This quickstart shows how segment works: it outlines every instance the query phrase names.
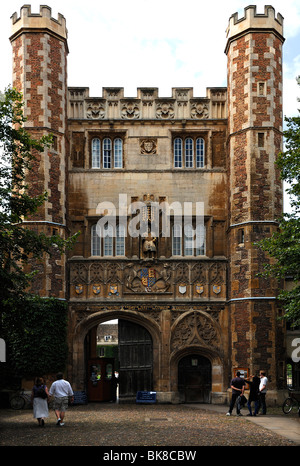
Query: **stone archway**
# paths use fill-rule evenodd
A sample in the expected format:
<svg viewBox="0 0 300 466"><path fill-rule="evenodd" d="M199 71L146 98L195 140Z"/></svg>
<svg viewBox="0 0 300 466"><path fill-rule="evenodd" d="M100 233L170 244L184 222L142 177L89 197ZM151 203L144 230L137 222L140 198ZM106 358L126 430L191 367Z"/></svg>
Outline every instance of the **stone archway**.
<svg viewBox="0 0 300 466"><path fill-rule="evenodd" d="M70 345L72 347L69 368L69 372L72 383L75 390L84 390L86 381L85 376L86 366L84 346L85 337L92 328L103 322L114 319L128 320L139 325L147 330L151 336L153 344L153 389L155 390L159 380L160 368L160 348L159 329L158 325L155 321L140 313L133 311L121 310L108 310L96 312L85 316L76 326L72 334L69 339Z"/></svg>
<svg viewBox="0 0 300 466"><path fill-rule="evenodd" d="M223 377L224 373L223 363L220 356L209 349L199 346L192 345L185 347L173 354L170 361L171 383L171 390L178 395L176 397L179 402L185 402L185 399L180 392L182 392L182 388L178 386L179 378L179 364L184 358L191 357L197 357L205 359L208 361L211 369L211 376L209 382L211 388L211 392L209 398L209 402L207 398L197 402L225 403L227 398L226 391L224 391Z"/></svg>
<svg viewBox="0 0 300 466"><path fill-rule="evenodd" d="M180 316L173 324L171 330L171 339L170 348L171 352L170 359L170 372L171 376L170 385L171 391L177 393L178 401L183 401L178 385L178 366L181 360L186 357L195 356L201 358L205 358L209 361L211 369L211 377L209 382L211 386L211 390L210 401L218 403L226 401L226 391L224 391L224 363L222 355L224 354L222 343L221 332L219 324L209 313L202 311L196 311L188 311Z"/></svg>

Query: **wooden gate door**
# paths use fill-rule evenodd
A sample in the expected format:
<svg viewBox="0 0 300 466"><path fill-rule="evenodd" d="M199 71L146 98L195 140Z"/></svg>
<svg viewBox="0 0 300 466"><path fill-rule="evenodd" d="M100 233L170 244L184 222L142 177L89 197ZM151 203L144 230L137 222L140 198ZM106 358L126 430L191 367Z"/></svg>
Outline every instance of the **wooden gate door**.
<svg viewBox="0 0 300 466"><path fill-rule="evenodd" d="M115 394L114 392L116 388L114 374L114 358L93 358L88 361L88 397L89 401L115 401Z"/></svg>
<svg viewBox="0 0 300 466"><path fill-rule="evenodd" d="M211 381L211 362L206 358L199 355L190 355L180 359L178 366L178 389L184 401L189 402L210 403Z"/></svg>
<svg viewBox="0 0 300 466"><path fill-rule="evenodd" d="M132 322L120 319L118 323L119 365L119 397L120 401L131 400L135 399L137 391L152 391L152 385L153 346L151 336L147 330L141 326Z"/></svg>

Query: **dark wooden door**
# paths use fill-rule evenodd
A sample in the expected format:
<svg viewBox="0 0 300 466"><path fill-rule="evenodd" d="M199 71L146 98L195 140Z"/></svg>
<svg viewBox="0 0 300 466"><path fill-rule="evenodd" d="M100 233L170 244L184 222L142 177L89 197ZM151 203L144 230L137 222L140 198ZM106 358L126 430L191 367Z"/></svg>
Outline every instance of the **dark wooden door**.
<svg viewBox="0 0 300 466"><path fill-rule="evenodd" d="M211 382L211 364L208 358L198 355L190 355L180 359L178 366L178 389L182 397L185 402L191 402L208 403L210 402Z"/></svg>
<svg viewBox="0 0 300 466"><path fill-rule="evenodd" d="M119 397L120 401L135 399L137 391L152 391L152 382L153 348L151 335L144 327L126 320L119 319L118 324L119 364Z"/></svg>

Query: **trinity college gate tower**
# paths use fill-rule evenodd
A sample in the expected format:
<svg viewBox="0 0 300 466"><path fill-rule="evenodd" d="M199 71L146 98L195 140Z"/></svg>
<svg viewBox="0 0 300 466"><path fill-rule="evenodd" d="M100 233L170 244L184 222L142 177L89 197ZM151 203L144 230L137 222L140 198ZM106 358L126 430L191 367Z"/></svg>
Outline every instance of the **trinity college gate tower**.
<svg viewBox="0 0 300 466"><path fill-rule="evenodd" d="M228 87L208 87L204 97L194 97L192 88L172 88L170 97L161 97L157 88L137 88L137 97L127 98L122 87L103 88L101 97L90 97L88 87L67 87L67 57L69 53L65 18L60 14L54 19L48 6L41 6L39 14L32 13L28 4L12 16L13 85L22 91L25 100L26 128L37 137L49 133L53 134L53 145L39 156L29 182L35 193L49 191L48 201L28 226L50 234L68 235L81 232L74 249L68 256L47 258L40 268L35 290L42 296L55 296L68 302L69 312L67 376L76 391L86 390L89 397L108 398L106 383L112 382L114 370L119 370L119 398L134 399L138 390L156 391L158 402L226 402L230 379L238 368L248 375L263 368L269 377L269 399L278 399L285 375L284 326L277 319L280 310L276 307L276 283L258 276L268 258L253 244L277 229L277 220L282 210L282 187L274 162L282 146L282 70L283 18L267 5L263 14L257 14L255 6L246 7L242 18L235 13L229 20L224 46L228 61ZM102 357L97 350L97 328L101 323L118 320L118 354L113 357ZM95 388L101 385L101 395Z"/></svg>

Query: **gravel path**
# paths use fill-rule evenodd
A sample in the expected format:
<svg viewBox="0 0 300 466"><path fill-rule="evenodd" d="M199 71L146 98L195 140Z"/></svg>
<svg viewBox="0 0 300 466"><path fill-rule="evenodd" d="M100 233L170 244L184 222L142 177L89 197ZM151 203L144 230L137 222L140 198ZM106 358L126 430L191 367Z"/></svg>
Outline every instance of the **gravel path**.
<svg viewBox="0 0 300 466"><path fill-rule="evenodd" d="M44 429L37 426L37 422L33 417L31 410L14 411L10 409L0 409L0 446L153 446L292 446L293 443L270 431L260 427L249 421L245 417L227 416L223 414L211 412L181 405L167 405L103 404L91 403L83 406L73 406L67 410L64 427L56 426L56 419L53 411L49 411L49 417L46 421Z"/></svg>

